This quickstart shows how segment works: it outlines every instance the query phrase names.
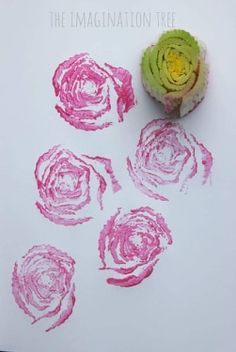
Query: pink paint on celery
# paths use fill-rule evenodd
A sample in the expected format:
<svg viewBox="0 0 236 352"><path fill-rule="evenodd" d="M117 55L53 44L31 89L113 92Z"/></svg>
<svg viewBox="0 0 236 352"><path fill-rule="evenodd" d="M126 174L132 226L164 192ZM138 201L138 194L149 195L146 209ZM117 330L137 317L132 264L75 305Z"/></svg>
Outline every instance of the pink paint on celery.
<svg viewBox="0 0 236 352"><path fill-rule="evenodd" d="M172 186L177 186L182 192L190 180L198 176L204 185L210 177L213 162L213 158L211 154L203 144L198 142L196 138L192 134L188 134L180 124L162 119L155 119L149 123L142 129L137 148L134 163L127 157L127 165L129 174L135 185L138 189L148 196L158 200L166 201L168 198L165 191L170 190Z"/></svg>
<svg viewBox="0 0 236 352"><path fill-rule="evenodd" d="M108 284L124 287L129 287L139 284L153 272L154 267L159 260L160 255L172 241L171 233L161 214L155 212L149 207L142 207L137 209L132 210L128 213L121 215L121 209L118 209L117 213L110 218L107 222L100 234L99 243L99 253L102 264L101 270L111 270L118 274L118 277L107 278Z"/></svg>
<svg viewBox="0 0 236 352"><path fill-rule="evenodd" d="M114 121L113 115L111 113L113 106L112 94L115 95L116 103L116 108L119 122L123 122L123 114L128 112L135 104L134 94L132 84L132 76L126 69L119 67L114 67L106 63L101 67L86 53L81 53L65 61L58 66L54 74L52 81L56 95L59 99L58 103L55 107L59 114L68 122L76 128L88 131L93 131L111 126Z"/></svg>
<svg viewBox="0 0 236 352"><path fill-rule="evenodd" d="M51 221L57 224L68 225L74 225L81 224L92 219L90 213L97 202L99 209L103 209L103 199L109 185L114 193L120 190L121 187L115 177L112 169L111 160L103 157L92 157L85 155L77 156L70 151L62 148L59 146L54 146L52 149L40 156L36 164L35 173L35 177L39 193L40 200L35 203L42 214Z"/></svg>
<svg viewBox="0 0 236 352"><path fill-rule="evenodd" d="M45 330L47 332L57 327L65 322L72 313L75 302L75 287L73 280L75 261L67 254L49 245L38 245L32 247L22 258L18 263L15 263L12 278L12 290L15 300L18 305L26 314L32 318L32 324L44 319L48 319L50 326Z"/></svg>

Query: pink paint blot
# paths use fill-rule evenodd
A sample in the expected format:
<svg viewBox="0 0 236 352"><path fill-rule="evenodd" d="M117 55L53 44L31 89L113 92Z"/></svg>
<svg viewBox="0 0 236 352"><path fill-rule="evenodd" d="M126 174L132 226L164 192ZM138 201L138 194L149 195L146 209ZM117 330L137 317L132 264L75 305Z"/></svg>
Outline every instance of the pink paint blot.
<svg viewBox="0 0 236 352"><path fill-rule="evenodd" d="M201 179L202 184L206 183L210 176L213 163L213 159L212 155L203 144L198 142L196 138L192 134L188 134L179 123L167 121L162 119L155 119L149 123L142 129L136 152L135 162L133 162L127 157L127 165L129 174L135 185L138 189L148 196L158 200L166 201L169 198L163 193L172 187L177 185L180 191L186 190L187 183L192 179L197 176Z"/></svg>
<svg viewBox="0 0 236 352"><path fill-rule="evenodd" d="M49 245L40 245L32 247L22 259L22 260L15 264L12 277L12 292L16 302L21 309L29 316L33 319L32 325L42 319L48 319L51 323L50 327L45 330L47 332L57 327L65 322L72 313L75 302L75 286L73 282L74 269L75 261L65 253Z"/></svg>
<svg viewBox="0 0 236 352"><path fill-rule="evenodd" d="M81 53L65 61L59 65L55 72L52 80L56 96L59 98L59 102L55 107L59 114L68 122L76 128L88 131L93 131L111 126L114 122L111 112L113 105L113 100L110 95L114 94L116 101L116 109L119 123L123 121L123 114L128 112L135 104L135 100L132 85L132 76L126 69L119 67L114 67L106 63L101 67L86 53Z"/></svg>
<svg viewBox="0 0 236 352"><path fill-rule="evenodd" d="M64 149L59 146L55 146L41 156L40 156L36 164L35 173L40 200L36 202L36 206L45 217L57 224L68 225L74 225L81 224L93 218L89 215L96 203L100 209L103 209L103 198L108 186L110 186L114 194L122 188L121 187L115 177L112 169L111 160L103 157L94 157L83 155L78 157L68 150Z"/></svg>
<svg viewBox="0 0 236 352"><path fill-rule="evenodd" d="M166 249L167 245L172 244L172 240L171 233L161 214L155 212L149 207L143 207L131 210L128 214L121 215L121 209L118 209L117 213L110 218L107 222L100 234L99 243L99 253L102 264L101 270L111 270L117 273L120 277L107 279L108 284L126 287L137 285L150 275L159 259L160 254Z"/></svg>

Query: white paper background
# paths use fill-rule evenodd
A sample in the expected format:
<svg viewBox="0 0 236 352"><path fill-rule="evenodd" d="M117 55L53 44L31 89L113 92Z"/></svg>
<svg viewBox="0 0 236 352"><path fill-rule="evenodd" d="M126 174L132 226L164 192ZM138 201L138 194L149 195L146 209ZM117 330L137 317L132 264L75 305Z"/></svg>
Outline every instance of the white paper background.
<svg viewBox="0 0 236 352"><path fill-rule="evenodd" d="M224 2L206 1L182 1L167 0L163 3L151 0L133 2L129 1L31 1L1 0L0 6L1 66L0 94L1 98L0 174L1 180L0 200L1 204L0 289L0 349L18 352L58 351L79 352L157 351L166 352L235 352L236 305L235 300L236 289L235 272L236 259L235 206L235 184L236 176L235 159L236 120L233 106L235 102L235 4L233 0ZM187 131L193 133L213 153L214 159L212 186L193 186L186 195L174 193L170 202L158 202L146 197L137 190L129 178L125 166L126 156L134 153L140 130L148 121L161 116L157 105L144 93L140 80L139 61L142 50L157 38L160 32L167 29L154 24L149 28L50 28L49 11L108 11L175 12L175 26L183 28L198 36L207 44L211 70L209 87L205 101L186 118L180 121ZM112 158L115 174L123 186L123 191L109 197L104 211L99 213L96 219L81 226L69 227L58 226L41 216L34 205L37 194L33 174L35 162L40 155L54 145L60 143L75 153L96 154ZM138 105L125 116L125 123L91 134L77 130L63 121L54 109L55 99L51 82L52 74L59 63L77 53L88 51L99 63L108 62L115 66L122 66L131 71ZM127 211L142 205L149 205L163 214L172 231L174 242L162 257L152 276L137 287L126 289L107 285L105 281L107 274L98 271L99 263L97 245L99 232L106 220L121 206ZM73 313L66 323L49 333L44 332L45 322L40 322L32 326L28 317L17 306L11 293L11 275L14 262L23 255L35 244L50 244L67 252L76 259L76 293L77 301Z"/></svg>

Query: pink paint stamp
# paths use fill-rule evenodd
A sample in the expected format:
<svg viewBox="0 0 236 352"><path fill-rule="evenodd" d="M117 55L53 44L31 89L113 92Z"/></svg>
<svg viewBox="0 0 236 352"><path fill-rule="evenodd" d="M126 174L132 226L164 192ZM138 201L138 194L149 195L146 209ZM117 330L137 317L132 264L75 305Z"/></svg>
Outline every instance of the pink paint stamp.
<svg viewBox="0 0 236 352"><path fill-rule="evenodd" d="M54 74L52 82L54 87L55 94L58 98L58 102L55 107L62 118L76 128L87 131L94 131L111 126L114 122L114 113L111 113L112 109L115 109L118 121L122 123L124 113L126 113L135 105L135 101L132 83L132 76L126 69L119 67L115 67L109 64L100 65L86 53L82 53L76 55L61 63L57 68Z"/></svg>
<svg viewBox="0 0 236 352"><path fill-rule="evenodd" d="M158 200L167 201L168 197L164 192L176 187L181 191L186 190L186 186L193 178L198 177L202 184L206 184L210 176L213 163L213 158L211 153L202 143L198 142L195 136L187 133L179 123L168 121L164 119L155 119L149 123L142 129L135 156L134 161L127 157L127 166L129 174L136 187L142 192L148 196Z"/></svg>
<svg viewBox="0 0 236 352"><path fill-rule="evenodd" d="M32 325L43 319L47 319L51 325L45 330L47 332L63 324L69 317L72 313L75 302L75 287L73 280L75 261L67 254L49 245L38 245L32 247L20 261L15 263L12 278L12 292L17 304L32 320Z"/></svg>
<svg viewBox="0 0 236 352"><path fill-rule="evenodd" d="M139 284L153 272L154 267L159 260L160 256L167 246L172 244L172 238L171 233L162 215L156 212L149 207L142 207L131 211L123 215L121 213L121 209L118 209L117 213L110 218L105 225L100 234L99 243L99 253L102 264L101 270L108 270L117 274L116 277L112 277L107 279L108 284L116 285L122 287L129 287Z"/></svg>
<svg viewBox="0 0 236 352"><path fill-rule="evenodd" d="M105 194L110 189L113 193L118 192L121 188L114 174L112 167L111 160L107 158L97 156L93 157L86 155L77 156L70 151L59 146L54 146L52 149L40 156L36 164L35 173L35 177L40 198L35 204L44 217L57 224L68 225L74 225L81 224L92 219L90 213L96 204L101 211L103 208L103 199Z"/></svg>

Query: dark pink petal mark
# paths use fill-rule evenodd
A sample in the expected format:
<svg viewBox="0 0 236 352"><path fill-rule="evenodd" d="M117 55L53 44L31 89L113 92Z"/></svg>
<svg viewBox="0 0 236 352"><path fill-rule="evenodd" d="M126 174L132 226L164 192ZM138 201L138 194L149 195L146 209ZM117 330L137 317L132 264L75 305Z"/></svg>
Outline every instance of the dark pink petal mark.
<svg viewBox="0 0 236 352"><path fill-rule="evenodd" d="M121 209L118 209L117 213L110 218L107 222L100 234L99 243L99 253L102 264L101 270L111 270L119 274L119 278L107 278L107 283L123 287L128 287L136 285L140 283L151 274L156 264L159 260L160 255L172 242L171 233L161 214L155 212L149 207L142 207L140 208L131 210L128 214L121 215Z"/></svg>
<svg viewBox="0 0 236 352"><path fill-rule="evenodd" d="M149 123L142 129L137 148L134 163L127 157L127 166L129 174L135 185L138 189L148 196L163 201L169 200L164 193L164 186L170 186L177 185L180 191L184 190L188 182L197 175L202 179L202 184L206 183L210 176L213 163L213 158L211 154L203 144L198 142L196 138L192 134L188 134L180 124L175 122L167 121L163 119L155 119Z"/></svg>
<svg viewBox="0 0 236 352"><path fill-rule="evenodd" d="M127 113L135 104L135 100L132 85L132 77L130 73L121 67L117 68L107 64L100 66L86 53L81 53L65 61L58 66L54 74L52 82L54 87L55 94L59 98L59 102L55 107L59 114L68 122L76 128L88 131L93 131L108 127L113 124L114 119L111 113L113 102L111 98L112 90L116 96L117 113L119 122L123 122L123 113Z"/></svg>
<svg viewBox="0 0 236 352"><path fill-rule="evenodd" d="M119 122L123 122L123 112L127 113L135 104L135 99L133 90L132 85L132 77L130 73L126 70L120 67L118 68L105 63L105 65L112 73L110 76L114 84L114 87L118 97L117 100L117 110L119 117Z"/></svg>
<svg viewBox="0 0 236 352"><path fill-rule="evenodd" d="M54 146L52 149L40 156L36 164L35 173L35 177L39 193L40 200L36 202L36 206L45 217L57 224L68 225L74 225L81 224L92 219L91 213L91 206L97 203L100 209L103 209L103 198L108 186L111 186L114 193L120 190L121 187L115 177L112 169L111 160L103 157L92 157L85 155L77 156L70 151L62 148L59 146Z"/></svg>
<svg viewBox="0 0 236 352"><path fill-rule="evenodd" d="M16 302L23 311L32 318L32 325L42 319L50 319L50 326L45 330L47 332L57 327L65 322L72 313L75 302L75 287L73 280L75 261L67 254L49 245L40 245L32 247L22 259L22 260L15 264L12 276L12 292Z"/></svg>

